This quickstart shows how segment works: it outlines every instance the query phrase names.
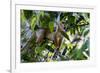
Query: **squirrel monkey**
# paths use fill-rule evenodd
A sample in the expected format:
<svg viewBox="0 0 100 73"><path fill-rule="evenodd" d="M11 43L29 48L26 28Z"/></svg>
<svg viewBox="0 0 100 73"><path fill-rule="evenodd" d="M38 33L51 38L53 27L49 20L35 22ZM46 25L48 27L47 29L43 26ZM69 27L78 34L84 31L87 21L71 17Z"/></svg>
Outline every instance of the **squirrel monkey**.
<svg viewBox="0 0 100 73"><path fill-rule="evenodd" d="M53 41L56 48L60 48L60 46L62 42L63 37L60 31L64 32L64 24L58 24L55 32L50 32L50 30L45 28L41 28L36 31L36 43L40 43L45 39L43 38L47 38L52 41Z"/></svg>

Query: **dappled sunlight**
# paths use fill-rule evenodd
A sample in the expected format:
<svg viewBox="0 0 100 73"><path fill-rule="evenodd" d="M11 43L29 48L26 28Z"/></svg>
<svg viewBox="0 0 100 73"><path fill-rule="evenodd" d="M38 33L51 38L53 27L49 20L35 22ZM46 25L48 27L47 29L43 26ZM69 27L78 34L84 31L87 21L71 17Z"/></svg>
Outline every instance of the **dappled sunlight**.
<svg viewBox="0 0 100 73"><path fill-rule="evenodd" d="M21 48L21 61L22 63L33 62L54 62L61 61L78 60L88 60L90 56L90 47L89 43L90 39L89 40L90 26L90 13L78 12L63 12L47 11L29 10L20 10L21 18L20 17L21 27Z"/></svg>

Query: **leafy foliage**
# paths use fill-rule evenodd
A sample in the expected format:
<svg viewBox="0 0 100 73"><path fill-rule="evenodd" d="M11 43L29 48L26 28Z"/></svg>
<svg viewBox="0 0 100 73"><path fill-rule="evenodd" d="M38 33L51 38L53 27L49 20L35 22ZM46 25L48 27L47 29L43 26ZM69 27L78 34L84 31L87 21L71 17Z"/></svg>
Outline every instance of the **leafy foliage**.
<svg viewBox="0 0 100 73"><path fill-rule="evenodd" d="M89 37L90 14L89 13L81 12L63 12L45 11L27 10L21 10L20 12L21 16L20 20L21 24L21 58L21 62L45 62L58 61L75 60L85 60L89 59L90 54L89 51L90 50L89 43L90 40Z"/></svg>

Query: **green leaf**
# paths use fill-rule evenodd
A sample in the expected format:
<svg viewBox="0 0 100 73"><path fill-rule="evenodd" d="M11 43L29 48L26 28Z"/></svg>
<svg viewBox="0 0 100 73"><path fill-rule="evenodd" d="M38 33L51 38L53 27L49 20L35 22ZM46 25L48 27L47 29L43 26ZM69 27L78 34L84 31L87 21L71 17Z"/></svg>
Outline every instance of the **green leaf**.
<svg viewBox="0 0 100 73"><path fill-rule="evenodd" d="M46 13L45 13L41 15L40 16L40 20L39 18L40 22L40 26L44 28L48 28L48 25L50 21L50 15Z"/></svg>
<svg viewBox="0 0 100 73"><path fill-rule="evenodd" d="M83 56L82 54L82 50L80 49L78 49L77 52L76 58L77 60L81 60Z"/></svg>
<svg viewBox="0 0 100 73"><path fill-rule="evenodd" d="M70 24L74 24L75 22L75 17L74 16L70 16L68 17L68 21Z"/></svg>
<svg viewBox="0 0 100 73"><path fill-rule="evenodd" d="M84 35L84 38L87 34L88 36L89 30L89 29L85 31L83 35Z"/></svg>
<svg viewBox="0 0 100 73"><path fill-rule="evenodd" d="M54 22L50 22L49 24L49 28L52 33L54 29Z"/></svg>
<svg viewBox="0 0 100 73"><path fill-rule="evenodd" d="M50 52L54 52L54 49L50 46L47 45L46 47Z"/></svg>
<svg viewBox="0 0 100 73"><path fill-rule="evenodd" d="M25 18L23 10L19 11L21 12L21 19L22 25L24 23L26 19Z"/></svg>
<svg viewBox="0 0 100 73"><path fill-rule="evenodd" d="M68 34L62 31L61 32L61 33L64 37L70 41L69 36L67 35Z"/></svg>
<svg viewBox="0 0 100 73"><path fill-rule="evenodd" d="M32 15L33 14L32 10L22 10L24 11L24 15L26 19L29 19Z"/></svg>
<svg viewBox="0 0 100 73"><path fill-rule="evenodd" d="M89 48L89 40L90 39L86 40L84 44L83 44L81 48L84 52L85 50L85 49Z"/></svg>
<svg viewBox="0 0 100 73"><path fill-rule="evenodd" d="M47 43L44 43L42 46L41 44L36 47L35 50L36 48L36 53L41 54L43 50L47 49L45 48Z"/></svg>
<svg viewBox="0 0 100 73"><path fill-rule="evenodd" d="M37 50L35 51L38 55L39 54L45 49L43 47L39 47L39 46L35 48Z"/></svg>
<svg viewBox="0 0 100 73"><path fill-rule="evenodd" d="M31 22L31 30L32 28L33 32L36 24L37 18L36 17L32 17Z"/></svg>

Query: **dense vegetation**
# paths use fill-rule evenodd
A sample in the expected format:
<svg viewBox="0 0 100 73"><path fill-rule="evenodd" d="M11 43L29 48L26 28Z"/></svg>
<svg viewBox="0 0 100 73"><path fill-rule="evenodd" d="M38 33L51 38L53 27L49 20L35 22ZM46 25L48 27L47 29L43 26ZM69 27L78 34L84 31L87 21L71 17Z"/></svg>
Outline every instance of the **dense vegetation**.
<svg viewBox="0 0 100 73"><path fill-rule="evenodd" d="M27 10L21 10L20 13L21 31L21 35L20 33L21 39L21 62L45 62L58 61L75 60L85 60L89 59L90 54L89 51L90 50L89 45L89 31L90 19L90 15L89 13L81 12L61 12L49 11L45 11Z"/></svg>

